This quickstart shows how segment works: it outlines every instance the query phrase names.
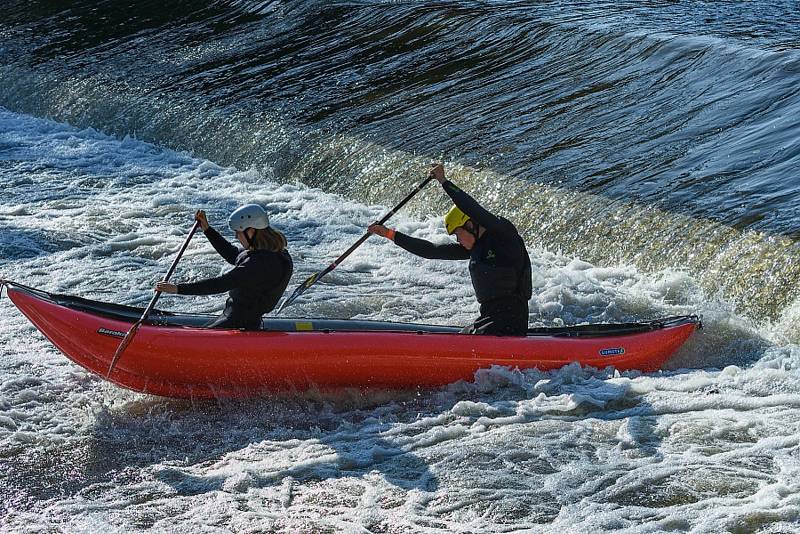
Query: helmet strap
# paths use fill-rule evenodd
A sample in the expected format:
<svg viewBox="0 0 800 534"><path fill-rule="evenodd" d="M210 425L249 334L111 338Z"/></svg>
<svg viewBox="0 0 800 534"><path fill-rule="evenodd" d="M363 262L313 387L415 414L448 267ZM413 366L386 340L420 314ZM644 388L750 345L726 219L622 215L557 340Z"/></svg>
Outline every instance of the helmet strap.
<svg viewBox="0 0 800 534"><path fill-rule="evenodd" d="M479 238L479 229L477 225L471 220L468 220L464 225L464 227L468 232L474 236L476 240Z"/></svg>

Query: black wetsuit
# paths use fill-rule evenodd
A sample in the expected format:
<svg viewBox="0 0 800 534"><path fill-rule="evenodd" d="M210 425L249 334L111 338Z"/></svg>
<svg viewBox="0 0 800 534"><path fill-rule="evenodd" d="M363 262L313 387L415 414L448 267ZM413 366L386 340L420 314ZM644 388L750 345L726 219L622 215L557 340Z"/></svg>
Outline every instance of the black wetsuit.
<svg viewBox="0 0 800 534"><path fill-rule="evenodd" d="M457 206L475 223L486 230L478 240L470 252L457 243L439 245L396 232L395 243L413 254L429 259L462 260L469 259L469 271L480 308L480 316L471 327L466 328L467 332L494 335L525 335L528 327L528 302L532 294L531 271L530 259L521 236L510 221L492 214L479 205L474 199L447 180L443 185L445 191Z"/></svg>
<svg viewBox="0 0 800 534"><path fill-rule="evenodd" d="M237 328L251 330L257 330L261 328L262 315L272 310L285 290L293 271L293 263L288 251L276 252L262 250L246 251L232 245L210 226L204 233L215 249L228 263L233 264L234 268L221 276L192 283L178 284L178 294L193 295L206 295L229 292L229 297L222 315L205 326L211 328Z"/></svg>

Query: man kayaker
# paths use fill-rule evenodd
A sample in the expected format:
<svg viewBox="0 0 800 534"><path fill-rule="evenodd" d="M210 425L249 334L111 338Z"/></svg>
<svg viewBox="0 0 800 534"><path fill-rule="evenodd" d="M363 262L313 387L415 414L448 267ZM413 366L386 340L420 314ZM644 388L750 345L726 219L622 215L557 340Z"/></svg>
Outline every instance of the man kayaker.
<svg viewBox="0 0 800 534"><path fill-rule="evenodd" d="M168 293L186 295L206 295L230 292L222 315L207 324L206 328L234 328L250 330L257 330L261 328L262 315L272 310L286 289L293 271L293 261L287 250L287 241L284 235L270 226L267 212L260 205L248 204L237 209L230 215L229 224L244 249L238 248L221 236L208 222L205 211L196 211L195 218L215 250L235 268L220 276L192 283L174 284L162 281L156 285L156 290Z"/></svg>
<svg viewBox="0 0 800 534"><path fill-rule="evenodd" d="M414 254L428 259L469 260L469 271L477 299L480 304L480 317L470 326L464 329L466 333L508 336L525 335L528 327L528 302L532 294L531 271L530 260L524 243L515 226L505 218L495 216L477 203L473 198L446 179L443 164L433 164L430 173L440 183L455 205L444 217L447 234L455 235L458 243L438 244L412 237L378 224L370 225L368 231L394 241L397 245Z"/></svg>

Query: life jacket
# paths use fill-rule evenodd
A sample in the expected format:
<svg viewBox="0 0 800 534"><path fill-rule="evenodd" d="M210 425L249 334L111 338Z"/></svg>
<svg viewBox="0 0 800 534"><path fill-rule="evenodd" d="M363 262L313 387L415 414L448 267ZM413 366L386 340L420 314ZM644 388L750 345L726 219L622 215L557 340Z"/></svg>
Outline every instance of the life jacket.
<svg viewBox="0 0 800 534"><path fill-rule="evenodd" d="M260 322L262 315L274 309L286 289L293 272L293 263L288 251L277 252L262 250L241 252L235 261L237 266L247 262L247 269L254 274L244 286L233 289L229 293L224 314L238 322L242 321L248 323ZM276 255L283 267L282 273L277 273L272 269L268 268ZM280 278L275 278L276 274L280 274Z"/></svg>
<svg viewBox="0 0 800 534"><path fill-rule="evenodd" d="M497 232L486 231L476 242L470 254L469 272L478 303L485 304L493 301L517 299L526 304L532 295L531 266L524 242L511 222L501 218L506 230L501 235Z"/></svg>

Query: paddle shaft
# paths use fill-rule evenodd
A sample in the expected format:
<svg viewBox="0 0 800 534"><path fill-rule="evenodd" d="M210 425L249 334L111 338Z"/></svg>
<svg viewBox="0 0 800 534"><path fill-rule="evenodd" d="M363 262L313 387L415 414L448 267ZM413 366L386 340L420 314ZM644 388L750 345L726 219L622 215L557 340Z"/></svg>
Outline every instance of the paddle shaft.
<svg viewBox="0 0 800 534"><path fill-rule="evenodd" d="M334 269L346 258L360 246L371 234L370 232L366 232L363 236L328 266L317 278L317 280L322 276ZM375 224L383 225L390 218L400 209L416 194L420 191L425 184L431 180L426 180L411 193L406 197L393 209L377 222Z"/></svg>
<svg viewBox="0 0 800 534"><path fill-rule="evenodd" d="M303 283L298 286L289 298L284 301L275 313L279 313L287 306L323 277L333 270L346 258L362 244L371 234L367 231L363 236L328 266L323 270L306 279ZM382 225L406 204L430 182L434 177L430 176L419 184L403 199L392 209L374 224Z"/></svg>
<svg viewBox="0 0 800 534"><path fill-rule="evenodd" d="M145 309L142 316L131 328L121 342L116 351L113 357L106 376L109 377L121 355L132 341L141 326L151 313L162 292L156 290L148 305ZM196 221L192 227L189 234L183 243L164 278L163 281L168 281L174 272L189 243L200 224L200 221Z"/></svg>

